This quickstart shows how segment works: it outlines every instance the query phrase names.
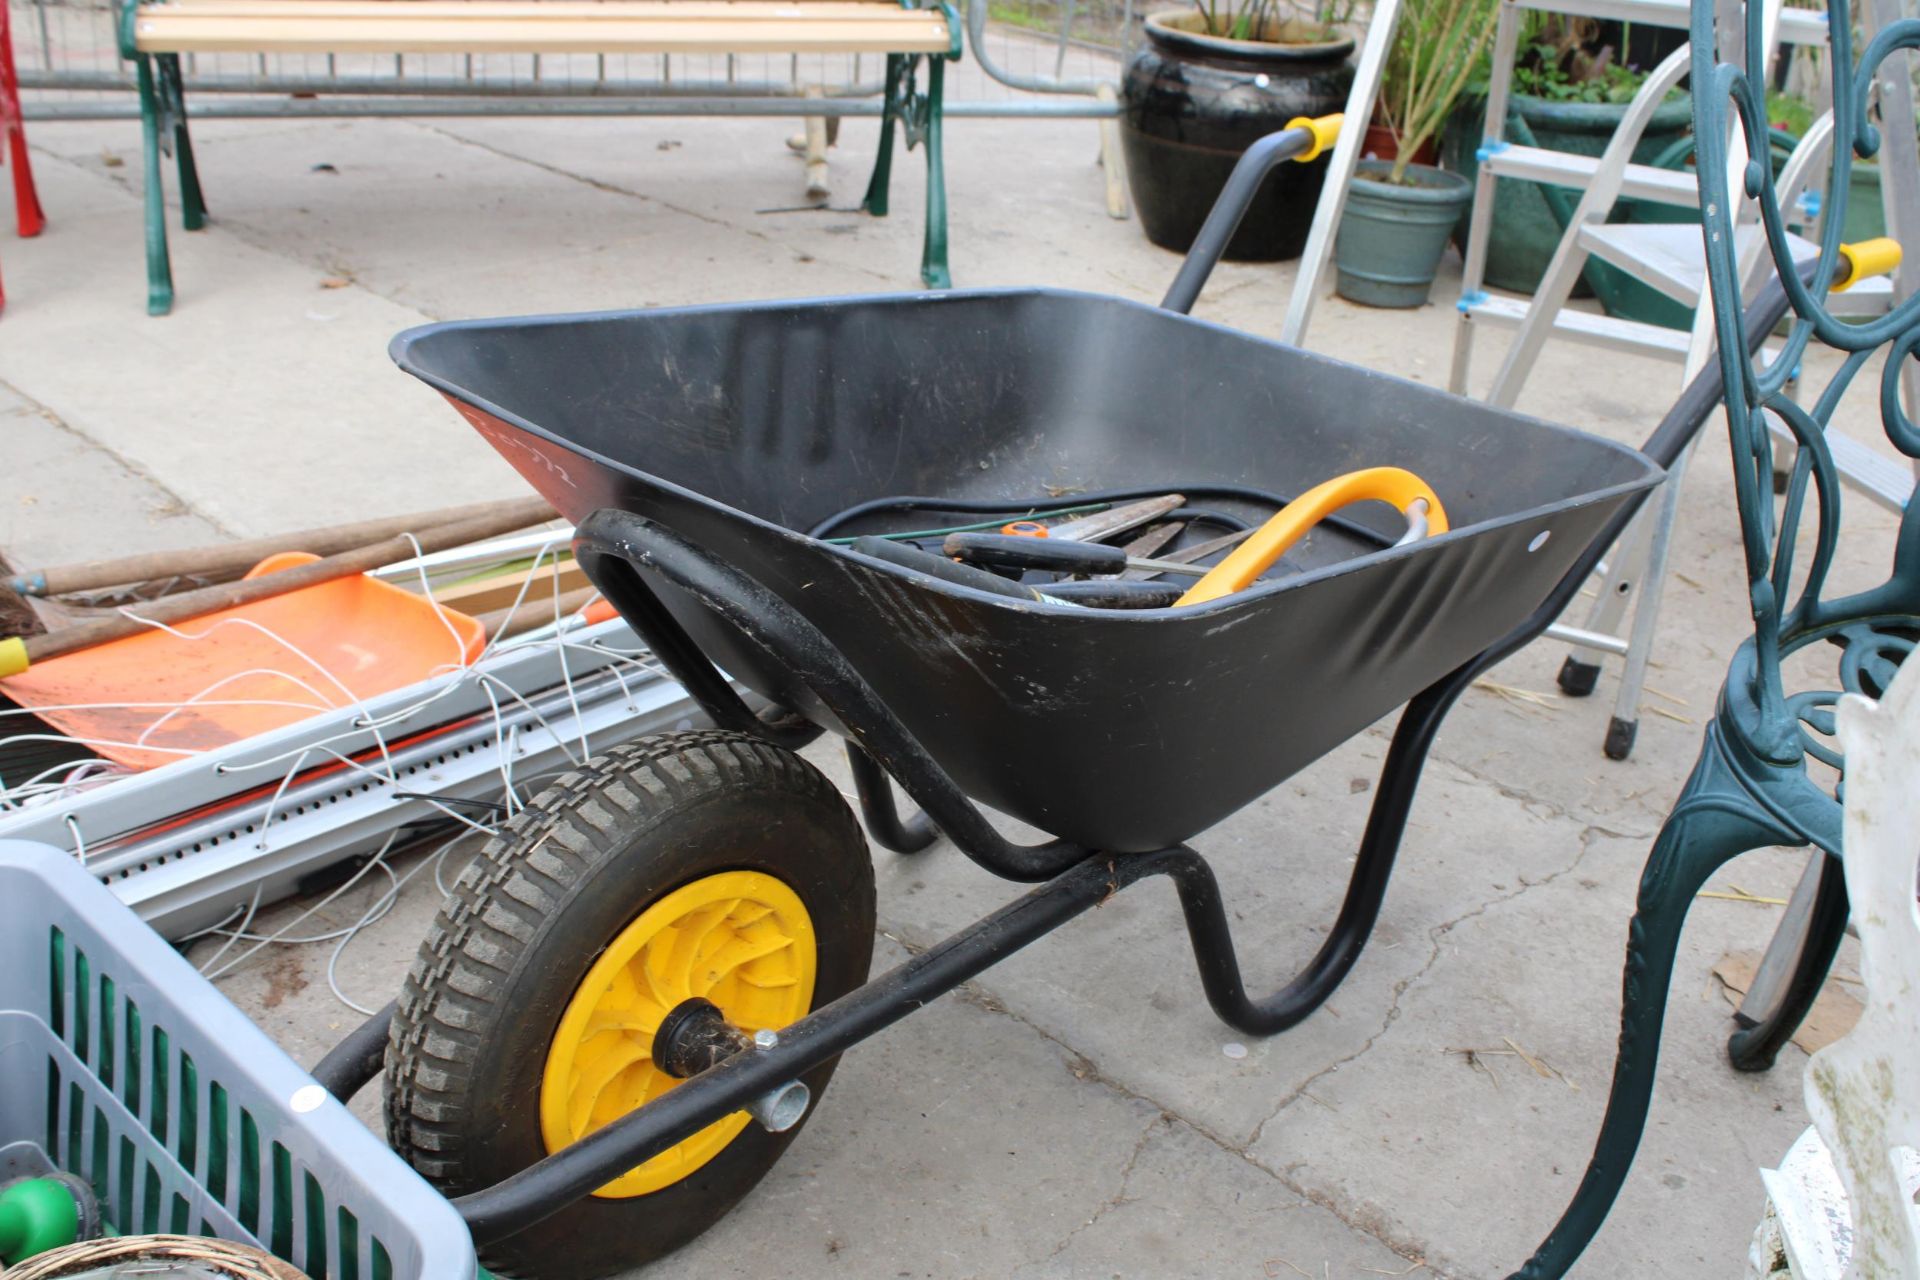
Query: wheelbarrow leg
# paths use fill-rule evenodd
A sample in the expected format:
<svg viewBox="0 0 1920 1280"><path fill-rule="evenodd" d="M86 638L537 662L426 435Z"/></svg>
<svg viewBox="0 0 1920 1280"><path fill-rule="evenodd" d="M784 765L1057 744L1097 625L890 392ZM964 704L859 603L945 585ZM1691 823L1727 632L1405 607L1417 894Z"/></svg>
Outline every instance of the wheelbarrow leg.
<svg viewBox="0 0 1920 1280"><path fill-rule="evenodd" d="M875 841L896 854L912 854L924 850L938 839L940 831L923 811L904 821L900 818L892 791L892 781L870 754L849 739L846 750L849 767L854 781L864 823Z"/></svg>
<svg viewBox="0 0 1920 1280"><path fill-rule="evenodd" d="M1304 1020L1332 995L1360 957L1377 921L1427 755L1438 728L1458 696L1480 671L1472 664L1426 690L1409 703L1396 727L1343 904L1331 931L1312 960L1278 994L1259 1002L1246 995L1217 881L1202 859L1169 873L1178 887L1194 953L1210 1004L1223 1021L1247 1035L1277 1035Z"/></svg>
<svg viewBox="0 0 1920 1280"><path fill-rule="evenodd" d="M1723 759L1716 729L1710 727L1696 768L1655 843L1641 881L1626 954L1619 1044L1607 1110L1590 1162L1575 1195L1551 1233L1511 1280L1557 1280L1573 1265L1601 1227L1628 1175L1650 1108L1665 1009L1683 925L1692 900L1714 871L1732 858L1756 848L1794 842L1799 838L1767 819Z"/></svg>

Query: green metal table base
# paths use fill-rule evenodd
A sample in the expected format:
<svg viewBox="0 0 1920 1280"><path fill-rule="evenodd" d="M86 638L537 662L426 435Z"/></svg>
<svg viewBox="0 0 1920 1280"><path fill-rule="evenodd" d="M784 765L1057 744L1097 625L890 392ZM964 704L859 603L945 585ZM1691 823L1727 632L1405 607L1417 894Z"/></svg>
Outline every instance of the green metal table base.
<svg viewBox="0 0 1920 1280"><path fill-rule="evenodd" d="M1776 1008L1728 1042L1735 1068L1764 1069L1807 1014L1847 925L1838 790L1815 781L1810 762L1844 774L1845 761L1832 745L1835 704L1848 693L1878 698L1920 641L1920 502L1908 503L1886 583L1855 595L1829 599L1824 590L1840 537L1841 484L1824 434L1844 394L1884 350L1876 399L1888 443L1907 458L1920 459L1920 431L1902 405L1902 377L1920 349L1920 296L1899 300L1886 316L1840 321L1826 307L1824 285L1847 274L1839 241L1854 159L1874 156L1883 139L1868 120L1868 97L1881 64L1897 49L1920 49L1920 20L1891 22L1874 36L1855 64L1849 5L1829 0L1835 130L1819 257L1806 277L1792 258L1769 164L1749 161L1738 172L1746 195L1757 200L1772 259L1795 315L1782 352L1765 367L1750 361L1735 245L1737 200L1729 189L1731 122L1738 118L1751 155L1765 157L1768 133L1757 6L1745 13L1744 40L1714 26L1715 0L1693 0L1690 34L1697 169L1717 345L1723 383L1754 633L1735 653L1696 766L1655 843L1644 874L1628 939L1618 1055L1605 1118L1585 1176L1558 1224L1515 1279L1544 1280L1564 1275L1600 1228L1629 1172L1651 1103L1663 1019L1681 931L1691 901L1716 869L1745 851L1773 845L1816 846L1828 855L1801 954ZM1840 367L1809 408L1785 392L1814 340L1841 354ZM1815 648L1838 655L1833 688L1790 691L1783 670L1790 655ZM1791 430L1798 453L1776 511L1769 415ZM1743 64L1716 62L1716 50L1744 44ZM1813 528L1810 547L1796 546L1804 524Z"/></svg>
<svg viewBox="0 0 1920 1280"><path fill-rule="evenodd" d="M1628 1175L1650 1109L1665 1011L1683 924L1692 901L1716 870L1730 860L1758 848L1805 843L1799 832L1774 818L1737 765L1720 723L1710 723L1695 768L1658 836L1643 873L1627 943L1620 1037L1608 1105L1594 1153L1573 1199L1552 1232L1515 1276L1515 1280L1547 1280L1564 1275L1599 1230ZM1811 1003L1811 991L1797 1009L1781 1011L1789 1035Z"/></svg>

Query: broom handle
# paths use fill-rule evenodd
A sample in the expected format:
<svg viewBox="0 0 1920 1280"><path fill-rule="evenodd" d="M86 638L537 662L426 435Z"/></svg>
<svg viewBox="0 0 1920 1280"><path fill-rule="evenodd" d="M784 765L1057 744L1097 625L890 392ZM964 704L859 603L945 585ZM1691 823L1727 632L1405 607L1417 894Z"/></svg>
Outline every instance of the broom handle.
<svg viewBox="0 0 1920 1280"><path fill-rule="evenodd" d="M16 575L4 585L24 596L49 596L186 575L242 572L268 556L289 551L308 551L327 557L411 531L487 517L512 518L507 531L555 518L551 507L539 498L515 498L445 508L433 511L375 519L241 541L56 566Z"/></svg>
<svg viewBox="0 0 1920 1280"><path fill-rule="evenodd" d="M0 640L0 676L15 674L29 664L148 631L152 623L172 624L369 570L419 554L430 553L512 531L553 515L542 502L539 510L521 509L422 529L415 537L398 536L282 571L169 596L140 606L140 620L118 613L38 636Z"/></svg>
<svg viewBox="0 0 1920 1280"><path fill-rule="evenodd" d="M596 591L592 586L582 586L562 594L556 604L549 592L535 592L516 609L505 607L477 615L490 638L496 640L510 638L540 627L553 624L557 616L564 618L576 613L594 598Z"/></svg>

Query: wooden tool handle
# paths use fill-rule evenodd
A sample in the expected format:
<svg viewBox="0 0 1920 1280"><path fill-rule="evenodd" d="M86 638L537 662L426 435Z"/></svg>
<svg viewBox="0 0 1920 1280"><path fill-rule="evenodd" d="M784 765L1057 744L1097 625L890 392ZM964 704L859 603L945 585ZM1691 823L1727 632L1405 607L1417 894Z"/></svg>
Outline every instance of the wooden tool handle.
<svg viewBox="0 0 1920 1280"><path fill-rule="evenodd" d="M466 519L423 530L413 537L396 536L290 569L166 597L141 606L139 619L119 613L42 635L0 642L0 676L16 674L29 664L140 633L156 622L172 625L211 613L377 568L390 563L509 533L552 514L521 506L516 510Z"/></svg>
<svg viewBox="0 0 1920 1280"><path fill-rule="evenodd" d="M503 533L556 518L551 506L538 496L477 503L214 545L63 565L15 574L7 585L24 596L48 596L196 574L242 573L267 556L288 551L305 551L328 557L411 531L484 518L507 520Z"/></svg>

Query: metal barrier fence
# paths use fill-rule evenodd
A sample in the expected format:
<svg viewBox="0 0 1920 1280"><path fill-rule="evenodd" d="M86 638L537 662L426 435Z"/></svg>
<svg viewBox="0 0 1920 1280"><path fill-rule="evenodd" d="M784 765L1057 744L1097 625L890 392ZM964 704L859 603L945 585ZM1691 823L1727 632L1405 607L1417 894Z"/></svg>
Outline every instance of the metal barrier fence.
<svg viewBox="0 0 1920 1280"><path fill-rule="evenodd" d="M580 114L878 115L884 57L852 55L259 55L239 53L182 57L190 105L195 116ZM967 0L968 56L948 73L948 117L1114 116L1112 90L1138 27L1131 0ZM115 5L105 0L8 0L28 119L93 119L137 117L132 70L117 54ZM329 101L329 92L361 95L354 101ZM392 90L393 99L364 97Z"/></svg>

